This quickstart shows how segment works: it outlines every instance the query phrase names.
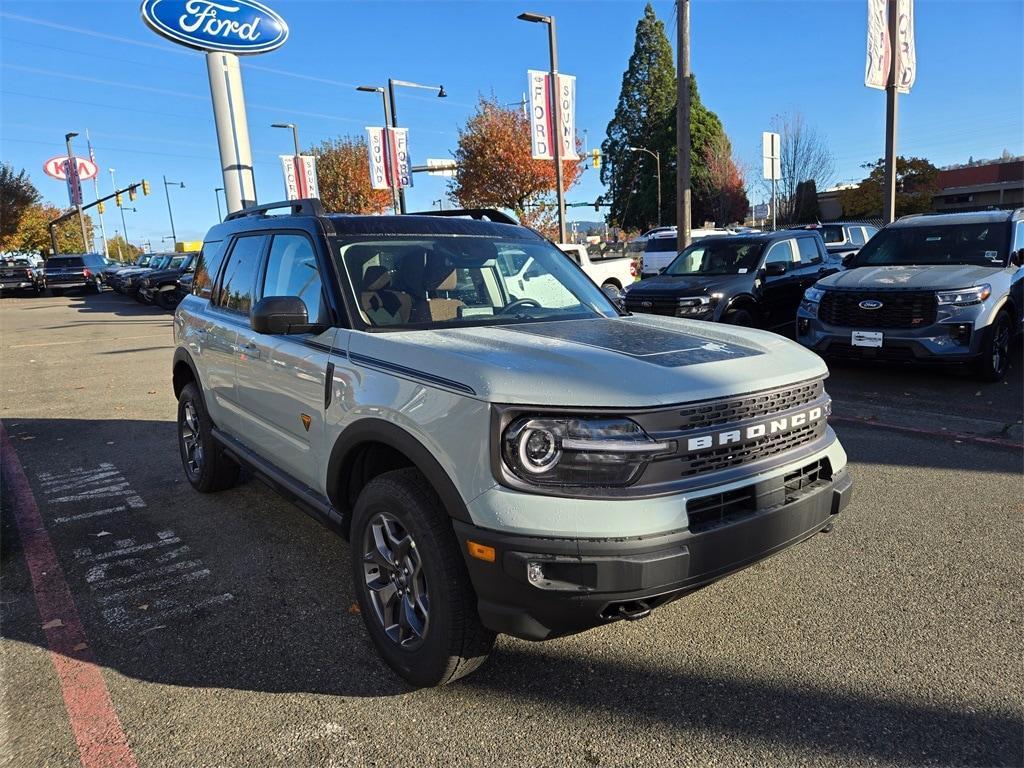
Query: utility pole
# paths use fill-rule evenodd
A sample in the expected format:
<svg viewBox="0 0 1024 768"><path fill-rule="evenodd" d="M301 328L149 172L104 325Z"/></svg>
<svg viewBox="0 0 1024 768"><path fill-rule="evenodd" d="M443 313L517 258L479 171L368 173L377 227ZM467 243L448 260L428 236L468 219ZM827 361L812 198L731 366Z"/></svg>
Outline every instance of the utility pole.
<svg viewBox="0 0 1024 768"><path fill-rule="evenodd" d="M677 109L676 122L677 144L676 205L677 233L677 246L680 251L689 246L691 239L691 188L690 81L691 77L689 41L690 37L690 0L677 0Z"/></svg>
<svg viewBox="0 0 1024 768"><path fill-rule="evenodd" d="M222 188L215 188L215 196L218 214L218 223L223 221L220 204L220 195L219 193L225 190Z"/></svg>
<svg viewBox="0 0 1024 768"><path fill-rule="evenodd" d="M899 55L897 42L898 38L898 0L888 0L888 31L890 51L890 63L886 86L886 107L885 166L883 204L883 217L886 224L891 223L895 218L896 184L896 153L895 146L898 117L898 98L897 85Z"/></svg>

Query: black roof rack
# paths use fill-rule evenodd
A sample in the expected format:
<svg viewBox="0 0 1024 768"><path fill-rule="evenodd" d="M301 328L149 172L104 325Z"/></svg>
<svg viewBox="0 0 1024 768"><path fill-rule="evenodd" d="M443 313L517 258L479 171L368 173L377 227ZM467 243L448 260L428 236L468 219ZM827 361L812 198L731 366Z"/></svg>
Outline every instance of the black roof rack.
<svg viewBox="0 0 1024 768"><path fill-rule="evenodd" d="M305 198L250 206L239 211L228 214L224 221L236 220L250 216L265 215L268 211L286 208L290 208L291 215L323 216L325 213L319 198Z"/></svg>
<svg viewBox="0 0 1024 768"><path fill-rule="evenodd" d="M415 212L411 212L405 215L439 216L446 217L469 217L475 220L484 220L496 223L509 224L519 226L519 222L512 217L496 209L488 208L470 208L464 209L432 210Z"/></svg>

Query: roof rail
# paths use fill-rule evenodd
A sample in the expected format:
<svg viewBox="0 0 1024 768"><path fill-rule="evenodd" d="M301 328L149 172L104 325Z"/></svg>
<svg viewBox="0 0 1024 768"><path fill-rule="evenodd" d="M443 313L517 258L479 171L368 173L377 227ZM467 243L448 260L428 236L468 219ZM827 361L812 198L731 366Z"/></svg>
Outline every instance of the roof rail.
<svg viewBox="0 0 1024 768"><path fill-rule="evenodd" d="M516 225L521 224L512 217L496 209L488 208L470 208L464 209L432 210L415 212L411 212L405 215L441 216L446 217L469 217L475 220L487 220L497 223Z"/></svg>
<svg viewBox="0 0 1024 768"><path fill-rule="evenodd" d="M305 198L250 206L238 211L228 214L224 221L235 220L251 216L266 215L268 211L286 208L291 208L290 215L324 216L324 210L319 198Z"/></svg>

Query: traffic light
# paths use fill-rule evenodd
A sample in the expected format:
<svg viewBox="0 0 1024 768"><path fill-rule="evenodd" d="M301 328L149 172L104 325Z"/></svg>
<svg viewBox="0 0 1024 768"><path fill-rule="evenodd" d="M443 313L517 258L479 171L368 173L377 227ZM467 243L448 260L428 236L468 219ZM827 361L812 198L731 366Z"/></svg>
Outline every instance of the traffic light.
<svg viewBox="0 0 1024 768"><path fill-rule="evenodd" d="M592 166L596 169L601 167L601 153L599 149L595 148L591 150L592 160Z"/></svg>
<svg viewBox="0 0 1024 768"><path fill-rule="evenodd" d="M101 215L105 213L105 206L103 201L99 201L97 205L97 209L99 214Z"/></svg>
<svg viewBox="0 0 1024 768"><path fill-rule="evenodd" d="M142 181L142 187L143 195L149 196L150 192L150 186L148 181L144 179Z"/></svg>
<svg viewBox="0 0 1024 768"><path fill-rule="evenodd" d="M600 209L602 201L602 197L600 196L598 197L597 197L594 204L594 208L596 212L600 212Z"/></svg>
<svg viewBox="0 0 1024 768"><path fill-rule="evenodd" d="M117 207L121 207L122 205L122 196L120 193L116 193L115 198L115 203Z"/></svg>
<svg viewBox="0 0 1024 768"><path fill-rule="evenodd" d="M129 200L134 202L137 198L137 194L136 189L137 185L133 185L128 188Z"/></svg>

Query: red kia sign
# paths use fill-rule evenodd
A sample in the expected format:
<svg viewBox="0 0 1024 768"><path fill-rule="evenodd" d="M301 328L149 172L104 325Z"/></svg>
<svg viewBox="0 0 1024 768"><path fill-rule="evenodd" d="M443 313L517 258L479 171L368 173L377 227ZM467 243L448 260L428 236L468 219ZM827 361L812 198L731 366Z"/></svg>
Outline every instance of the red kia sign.
<svg viewBox="0 0 1024 768"><path fill-rule="evenodd" d="M65 170L68 159L67 156L56 156L46 161L43 167L44 173L53 178L60 180L66 180L67 176ZM79 180L88 180L97 176L98 172L98 167L94 162L86 158L75 157Z"/></svg>

